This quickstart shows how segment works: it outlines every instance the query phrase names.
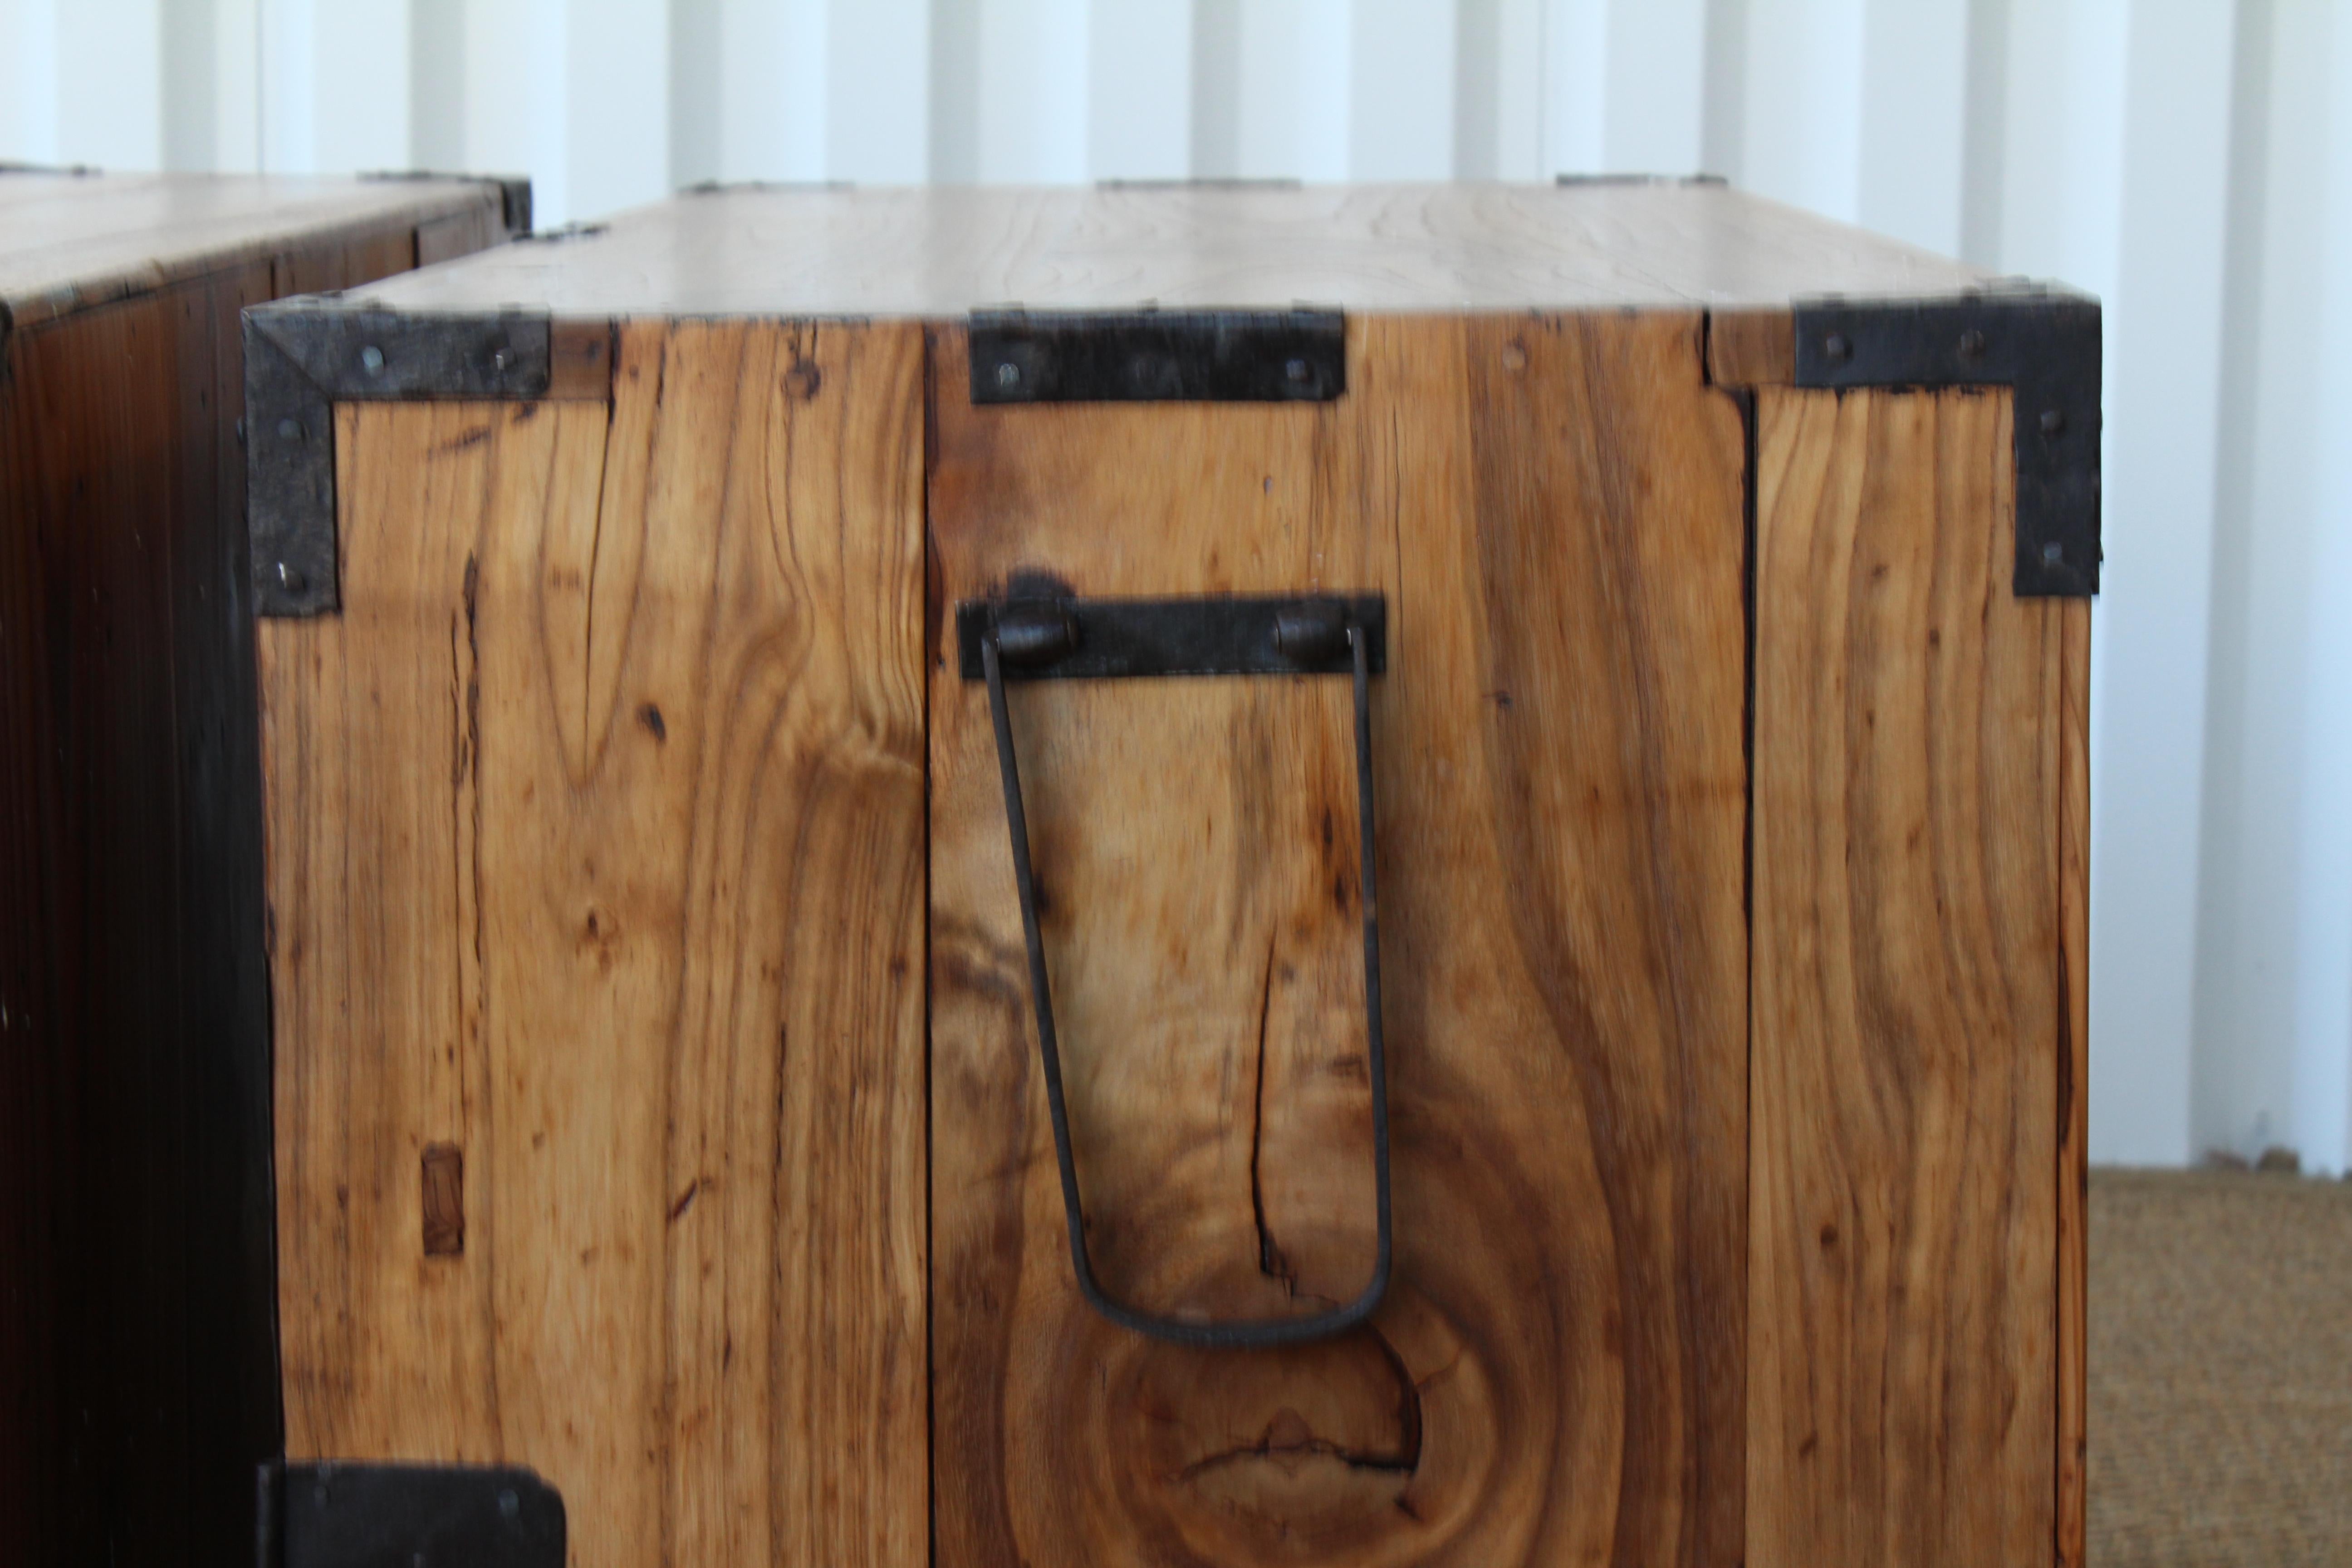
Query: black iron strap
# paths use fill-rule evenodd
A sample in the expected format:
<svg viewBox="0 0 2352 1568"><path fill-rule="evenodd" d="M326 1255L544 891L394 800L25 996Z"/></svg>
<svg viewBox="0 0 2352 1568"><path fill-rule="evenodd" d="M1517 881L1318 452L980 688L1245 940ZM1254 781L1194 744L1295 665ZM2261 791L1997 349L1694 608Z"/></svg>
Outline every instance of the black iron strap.
<svg viewBox="0 0 2352 1568"><path fill-rule="evenodd" d="M1383 662L1384 618L1379 597L1299 599L967 602L957 612L964 676L986 681L1002 778L1043 1068L1074 1268L1081 1293L1093 1309L1118 1326L1163 1341L1198 1348L1267 1348L1330 1337L1363 1322L1380 1304L1390 1279L1392 1251L1388 1111L1380 991L1369 679ZM1047 970L1039 924L1031 851L1005 693L1007 679L1250 673L1351 673L1359 811L1367 1053L1371 1096L1377 1252L1370 1279L1354 1301L1311 1316L1197 1321L1146 1312L1109 1298L1093 1272L1068 1123Z"/></svg>

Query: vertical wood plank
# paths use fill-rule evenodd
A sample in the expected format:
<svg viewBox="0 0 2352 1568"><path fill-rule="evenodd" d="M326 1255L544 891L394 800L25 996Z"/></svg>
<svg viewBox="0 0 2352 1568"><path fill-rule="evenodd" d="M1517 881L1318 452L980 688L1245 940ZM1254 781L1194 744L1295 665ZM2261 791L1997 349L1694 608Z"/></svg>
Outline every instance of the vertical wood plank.
<svg viewBox="0 0 2352 1568"><path fill-rule="evenodd" d="M2064 606L2013 597L2010 401L2005 393L1831 393L1759 389L1753 901L1748 1560L1759 1568L1834 1563L2026 1563L2049 1555L2053 1543L2058 1093L2067 1003L2061 977Z"/></svg>
<svg viewBox="0 0 2352 1568"><path fill-rule="evenodd" d="M2060 1568L2084 1568L2087 1528L2088 974L2091 795L2090 766L2090 601L2067 601L2063 607L2059 878L2062 996L2056 1220L2058 1334L2055 1349L2057 1430L2056 1559Z"/></svg>
<svg viewBox="0 0 2352 1568"><path fill-rule="evenodd" d="M961 333L937 333L933 420L934 656L947 647L954 603L1043 570L1093 595L1375 588L1389 595L1390 668L1373 687L1382 943L1395 1156L1396 1283L1368 1329L1285 1352L1193 1352L1113 1330L1082 1304L1073 1280L1040 1082L992 737L982 691L940 656L931 665L934 1330L939 1560L961 1563L1736 1563L1741 1552L1745 995L1741 436L1731 403L1704 384L1696 316L1352 320L1348 396L1332 405L971 407ZM1349 1297L1366 1268L1369 1192L1347 688L1338 681L1237 679L1024 684L1012 693L1077 1153L1097 1264L1114 1291L1159 1310L1278 1311Z"/></svg>
<svg viewBox="0 0 2352 1568"><path fill-rule="evenodd" d="M278 1053L281 1282L290 1455L506 1460L536 1467L569 1496L574 1563L715 1561L914 1568L928 1549L923 1160L919 333L915 328L734 324L624 328L613 403L350 405L340 410L343 611L338 618L265 624L261 640ZM446 1144L465 1167L463 1252L425 1249L421 1158Z"/></svg>

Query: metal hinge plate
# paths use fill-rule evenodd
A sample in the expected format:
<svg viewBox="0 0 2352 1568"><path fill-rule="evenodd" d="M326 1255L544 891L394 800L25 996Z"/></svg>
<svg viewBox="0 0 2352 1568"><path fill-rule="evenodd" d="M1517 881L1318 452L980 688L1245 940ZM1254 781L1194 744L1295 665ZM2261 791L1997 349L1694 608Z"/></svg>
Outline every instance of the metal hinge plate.
<svg viewBox="0 0 2352 1568"><path fill-rule="evenodd" d="M2012 590L2021 596L2086 596L2097 593L2102 550L2100 534L2101 320L2099 304L2081 295L2035 287L1932 301L1825 299L1800 301L1795 308L1795 385L1811 387L2009 385L2012 388L2016 484L2016 548Z"/></svg>
<svg viewBox="0 0 2352 1568"><path fill-rule="evenodd" d="M1339 311L1300 309L1285 310L1144 310L1116 312L1034 312L1019 310L975 311L969 321L970 396L974 405L1089 402L1294 402L1335 400L1346 391L1345 318Z"/></svg>
<svg viewBox="0 0 2352 1568"><path fill-rule="evenodd" d="M561 1494L531 1471L513 1467L270 1462L258 1470L257 1508L257 1568L566 1568L566 1515Z"/></svg>
<svg viewBox="0 0 2352 1568"><path fill-rule="evenodd" d="M1052 658L1028 658L1008 645L1007 679L1094 679L1173 676L1347 674L1352 664L1344 638L1302 647L1293 623L1301 613L1325 607L1363 630L1370 673L1385 670L1385 600L1379 595L1277 596L1206 596L1167 599L1048 598L1016 593L1009 599L964 601L957 606L956 629L960 672L969 681L982 679L982 644L1006 615L1049 616L1063 645Z"/></svg>

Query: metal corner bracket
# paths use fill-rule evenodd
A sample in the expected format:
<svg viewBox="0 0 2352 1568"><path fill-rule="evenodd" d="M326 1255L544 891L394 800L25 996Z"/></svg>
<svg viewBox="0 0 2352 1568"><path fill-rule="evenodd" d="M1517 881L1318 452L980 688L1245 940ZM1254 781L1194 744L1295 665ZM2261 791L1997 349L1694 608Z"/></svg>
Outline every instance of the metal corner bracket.
<svg viewBox="0 0 2352 1568"><path fill-rule="evenodd" d="M2069 291L2038 286L2007 286L1956 299L1928 300L1825 298L1800 300L1794 305L1795 385L1811 388L2011 386L2013 392L2016 547L2012 587L2018 596L2089 596L2098 592L2101 558L2101 311L2097 301Z"/></svg>
<svg viewBox="0 0 2352 1568"><path fill-rule="evenodd" d="M339 607L332 405L342 400L530 399L545 395L551 382L550 320L535 314L430 316L342 306L324 296L284 300L246 310L243 320L248 535L257 615L278 618L331 614Z"/></svg>
<svg viewBox="0 0 2352 1568"><path fill-rule="evenodd" d="M255 1520L256 1568L566 1568L567 1517L562 1494L535 1473L520 1467L271 1461L257 1468Z"/></svg>

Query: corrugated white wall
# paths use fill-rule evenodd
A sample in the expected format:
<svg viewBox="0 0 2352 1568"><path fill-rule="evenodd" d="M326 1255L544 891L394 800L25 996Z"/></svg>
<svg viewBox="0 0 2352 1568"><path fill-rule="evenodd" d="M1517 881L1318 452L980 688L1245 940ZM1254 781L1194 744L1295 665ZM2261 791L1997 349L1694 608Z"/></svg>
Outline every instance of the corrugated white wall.
<svg viewBox="0 0 2352 1568"><path fill-rule="evenodd" d="M2095 616L2092 1140L2095 1158L2158 1163L2284 1142L2323 1168L2344 1167L2352 1120L2352 0L0 0L0 157L130 168L320 171L407 167L529 172L543 225L593 216L702 179L1037 181L1193 175L1545 178L1557 171L1717 171L1754 190L2011 271L2064 278L2107 300L2106 590Z"/></svg>

